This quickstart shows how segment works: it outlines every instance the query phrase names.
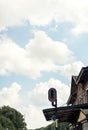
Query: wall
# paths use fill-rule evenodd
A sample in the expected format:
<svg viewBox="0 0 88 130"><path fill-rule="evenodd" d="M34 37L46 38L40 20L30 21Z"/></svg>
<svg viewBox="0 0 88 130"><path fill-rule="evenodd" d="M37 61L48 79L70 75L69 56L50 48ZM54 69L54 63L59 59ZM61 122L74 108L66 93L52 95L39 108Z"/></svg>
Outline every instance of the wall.
<svg viewBox="0 0 88 130"><path fill-rule="evenodd" d="M74 104L79 104L88 103L88 82L85 84L79 83L77 87L78 88L77 91L77 96L75 101Z"/></svg>
<svg viewBox="0 0 88 130"><path fill-rule="evenodd" d="M84 123L83 126L83 130L88 130L88 123Z"/></svg>

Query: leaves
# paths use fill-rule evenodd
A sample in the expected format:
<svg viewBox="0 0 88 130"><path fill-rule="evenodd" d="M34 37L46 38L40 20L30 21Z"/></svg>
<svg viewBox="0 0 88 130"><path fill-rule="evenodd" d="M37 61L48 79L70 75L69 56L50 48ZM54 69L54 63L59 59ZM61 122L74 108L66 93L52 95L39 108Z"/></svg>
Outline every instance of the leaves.
<svg viewBox="0 0 88 130"><path fill-rule="evenodd" d="M59 123L58 126L57 130L69 130L69 125L66 123ZM35 129L38 130L55 130L55 123L53 123L45 127L39 128L41 129Z"/></svg>
<svg viewBox="0 0 88 130"><path fill-rule="evenodd" d="M6 130L8 128L10 130L22 130L22 128L26 128L24 129L27 130L25 120L24 122L24 118L22 114L13 108L12 108L8 106L3 106L0 110L0 129L2 130Z"/></svg>

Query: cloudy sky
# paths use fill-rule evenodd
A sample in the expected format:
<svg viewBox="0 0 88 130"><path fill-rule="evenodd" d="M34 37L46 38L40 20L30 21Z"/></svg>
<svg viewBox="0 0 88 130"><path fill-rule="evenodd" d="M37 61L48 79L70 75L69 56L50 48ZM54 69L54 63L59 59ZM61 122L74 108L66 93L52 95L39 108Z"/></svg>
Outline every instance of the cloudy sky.
<svg viewBox="0 0 88 130"><path fill-rule="evenodd" d="M48 100L48 90L52 87L56 88L58 95L58 106L63 106L66 102L68 98L70 91L71 76L79 74L81 67L88 66L88 0L0 0L0 106L7 105L15 108L23 113L29 129L42 127L47 125L51 122L47 122L42 112L43 109L52 107L50 102Z"/></svg>

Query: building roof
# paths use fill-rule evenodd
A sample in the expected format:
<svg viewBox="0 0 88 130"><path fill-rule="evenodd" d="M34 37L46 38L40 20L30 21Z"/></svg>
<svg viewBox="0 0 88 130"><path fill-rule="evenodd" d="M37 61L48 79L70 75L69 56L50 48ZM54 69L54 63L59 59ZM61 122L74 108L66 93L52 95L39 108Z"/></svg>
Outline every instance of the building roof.
<svg viewBox="0 0 88 130"><path fill-rule="evenodd" d="M82 68L78 76L77 75L76 84L78 84L80 82L84 83L85 82L88 80L88 66L86 67L82 67Z"/></svg>
<svg viewBox="0 0 88 130"><path fill-rule="evenodd" d="M67 102L68 105L73 103L76 98L77 94L77 85L80 83L84 84L84 82L85 84L87 80L88 82L88 67L82 67L82 68L78 76L72 76L71 85L71 90L69 98Z"/></svg>
<svg viewBox="0 0 88 130"><path fill-rule="evenodd" d="M83 111L83 109L87 110L86 109L88 110L88 103L84 104L76 105L61 107L54 108L44 109L43 112L45 117L47 121L49 121L53 119L54 121L54 119L58 119L58 122L64 122L75 123L76 122L79 115L81 108Z"/></svg>

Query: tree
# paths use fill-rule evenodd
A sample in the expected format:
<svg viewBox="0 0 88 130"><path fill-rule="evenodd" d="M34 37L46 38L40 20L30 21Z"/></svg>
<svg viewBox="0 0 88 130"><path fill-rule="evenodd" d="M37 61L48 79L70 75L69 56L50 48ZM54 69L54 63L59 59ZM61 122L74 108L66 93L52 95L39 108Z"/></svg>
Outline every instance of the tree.
<svg viewBox="0 0 88 130"><path fill-rule="evenodd" d="M57 130L69 130L69 126L68 123L59 123L58 126ZM55 130L55 123L53 123L49 125L48 126L37 129L35 130Z"/></svg>
<svg viewBox="0 0 88 130"><path fill-rule="evenodd" d="M0 126L2 129L0 130L7 130L4 128L8 128L10 130L22 130L22 128L26 128L24 129L27 130L25 121L24 120L24 116L19 112L13 108L12 108L8 106L3 106L0 110Z"/></svg>
<svg viewBox="0 0 88 130"><path fill-rule="evenodd" d="M15 128L11 120L10 119L3 116L0 116L0 122L1 128L2 126L4 130L6 128L10 129L15 130Z"/></svg>

